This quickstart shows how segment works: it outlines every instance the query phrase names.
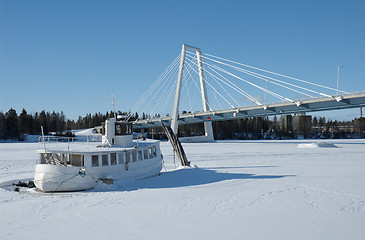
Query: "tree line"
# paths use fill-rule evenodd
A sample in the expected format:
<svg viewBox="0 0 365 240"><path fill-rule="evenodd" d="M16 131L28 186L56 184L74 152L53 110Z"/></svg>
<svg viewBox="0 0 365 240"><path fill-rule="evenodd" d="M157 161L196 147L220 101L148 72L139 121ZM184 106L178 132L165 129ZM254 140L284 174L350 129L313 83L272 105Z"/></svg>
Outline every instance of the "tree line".
<svg viewBox="0 0 365 240"><path fill-rule="evenodd" d="M22 141L24 134L39 135L41 134L41 125L45 135L52 133L56 135L62 135L71 136L71 130L91 128L96 126L100 126L107 118L115 116L113 112L88 114L83 117L79 116L78 120L71 120L66 118L65 114L61 110L61 113L55 112L47 112L44 110L39 113L37 112L30 115L24 108L18 116L17 111L11 108L7 113L0 112L0 139L18 139ZM131 115L130 120L134 120L139 117L137 113ZM128 114L124 112L118 112L118 114Z"/></svg>
<svg viewBox="0 0 365 240"><path fill-rule="evenodd" d="M250 118L213 122L213 130L215 139L275 139L296 138L300 137L307 138L365 138L365 118L356 118L351 121L334 121L323 118L325 117L297 116L283 116L274 116L273 118L263 117ZM24 134L28 134L41 135L41 125L45 135L52 133L58 135L71 135L71 130L91 128L101 125L106 119L114 116L114 112L88 114L75 120L67 119L63 112L47 112L44 110L38 113L29 114L24 108L18 116L17 111L11 108L7 113L0 112L0 139L23 139ZM204 128L202 124L179 125L179 136L199 136L204 134ZM153 129L145 129L145 133L152 138L165 139L164 133L161 127ZM130 114L129 120L133 121L139 118L138 113ZM145 119L151 116L142 113L141 119ZM126 115L129 113L119 111L117 115Z"/></svg>
<svg viewBox="0 0 365 240"><path fill-rule="evenodd" d="M350 121L336 121L328 120L324 117L298 116L291 117L293 116L282 115L282 116L270 118L266 117L259 117L212 122L214 137L216 140L229 139L247 139L251 140L258 139L285 139L308 138L324 138L365 138L365 118L356 118ZM197 124L179 125L178 136L183 137L200 136L204 135L204 126L202 122ZM163 130L159 128L146 130L149 138L166 139Z"/></svg>

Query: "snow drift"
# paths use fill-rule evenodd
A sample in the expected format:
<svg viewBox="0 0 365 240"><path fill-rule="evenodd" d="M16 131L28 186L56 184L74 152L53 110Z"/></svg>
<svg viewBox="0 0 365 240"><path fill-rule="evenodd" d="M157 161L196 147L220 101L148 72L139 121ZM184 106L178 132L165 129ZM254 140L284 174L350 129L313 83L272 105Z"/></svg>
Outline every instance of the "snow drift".
<svg viewBox="0 0 365 240"><path fill-rule="evenodd" d="M300 144L299 143L298 148L337 148L337 146L335 144L327 142L318 142L316 143L310 143Z"/></svg>

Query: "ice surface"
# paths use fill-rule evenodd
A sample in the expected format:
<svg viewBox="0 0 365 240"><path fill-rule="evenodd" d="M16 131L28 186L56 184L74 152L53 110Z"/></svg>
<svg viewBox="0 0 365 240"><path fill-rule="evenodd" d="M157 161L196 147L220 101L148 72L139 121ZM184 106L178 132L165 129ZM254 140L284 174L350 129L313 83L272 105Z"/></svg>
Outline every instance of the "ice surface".
<svg viewBox="0 0 365 240"><path fill-rule="evenodd" d="M207 239L365 239L365 140L328 140L339 148L297 148L298 144L310 144L314 141L222 141L215 143L189 143L183 144L189 161L198 167L176 169L171 147L165 142L161 143L165 164L164 172L156 177L127 183L119 182L115 185L100 184L92 191L75 193L38 195L13 192L0 188L0 239ZM32 178L36 159L37 143L0 143L0 183L15 180Z"/></svg>

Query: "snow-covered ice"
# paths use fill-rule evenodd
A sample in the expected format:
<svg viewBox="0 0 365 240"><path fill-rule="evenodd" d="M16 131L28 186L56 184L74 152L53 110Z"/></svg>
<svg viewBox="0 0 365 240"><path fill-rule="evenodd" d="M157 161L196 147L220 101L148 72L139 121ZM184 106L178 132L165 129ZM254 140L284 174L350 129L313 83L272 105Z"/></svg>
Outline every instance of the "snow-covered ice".
<svg viewBox="0 0 365 240"><path fill-rule="evenodd" d="M337 147L334 143L326 142L315 142L313 143L302 143L297 146L300 148L320 148L318 147L325 148L337 148Z"/></svg>
<svg viewBox="0 0 365 240"><path fill-rule="evenodd" d="M216 143L189 143L183 144L189 161L198 167L176 169L171 147L165 141L160 144L164 155L166 172L156 177L113 186L100 184L92 191L65 194L39 195L13 192L0 188L0 239L207 239L365 239L365 140L325 140L339 148L298 148L298 144L311 144L316 141L296 140L285 141L220 141ZM35 164L37 143L0 143L0 183L13 180L32 178Z"/></svg>

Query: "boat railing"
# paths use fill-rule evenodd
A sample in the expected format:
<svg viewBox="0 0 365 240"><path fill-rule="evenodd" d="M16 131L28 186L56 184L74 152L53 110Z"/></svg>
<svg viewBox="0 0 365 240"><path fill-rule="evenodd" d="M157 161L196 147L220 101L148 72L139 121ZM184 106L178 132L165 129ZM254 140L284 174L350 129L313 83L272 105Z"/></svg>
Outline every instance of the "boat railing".
<svg viewBox="0 0 365 240"><path fill-rule="evenodd" d="M47 151L54 150L65 150L69 151L78 150L89 151L89 147L92 145L95 145L95 143L101 142L101 136L96 135L84 135L75 137L51 136L42 136L38 138L38 149L43 149Z"/></svg>

